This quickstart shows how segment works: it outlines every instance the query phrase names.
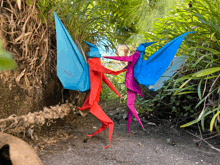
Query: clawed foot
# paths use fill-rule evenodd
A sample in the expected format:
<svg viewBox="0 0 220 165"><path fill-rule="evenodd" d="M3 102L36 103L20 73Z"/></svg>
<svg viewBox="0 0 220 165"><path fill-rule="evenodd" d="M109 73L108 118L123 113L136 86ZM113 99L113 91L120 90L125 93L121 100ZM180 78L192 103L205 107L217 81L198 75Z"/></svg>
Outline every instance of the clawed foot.
<svg viewBox="0 0 220 165"><path fill-rule="evenodd" d="M110 147L110 143L109 145L104 147L105 148L106 148Z"/></svg>

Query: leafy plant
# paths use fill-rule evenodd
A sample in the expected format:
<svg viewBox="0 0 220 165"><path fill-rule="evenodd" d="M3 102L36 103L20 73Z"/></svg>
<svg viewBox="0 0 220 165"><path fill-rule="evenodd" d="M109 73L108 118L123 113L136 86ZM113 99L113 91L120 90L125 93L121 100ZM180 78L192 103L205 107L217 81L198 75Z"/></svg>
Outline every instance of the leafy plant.
<svg viewBox="0 0 220 165"><path fill-rule="evenodd" d="M178 87L168 90L174 93L175 100L178 95L182 97L185 95L189 97L195 98L194 94L197 93L197 98L198 102L186 108L190 113L186 115L196 114L199 111L201 111L199 116L195 115L197 119L194 121L181 126L183 127L188 126L196 122L201 121L202 128L204 128L204 120L205 118L210 121L210 129L211 131L214 125L217 131L218 128L216 122L219 121L218 105L219 105L219 92L220 88L219 84L220 70L219 65L220 47L220 13L219 9L220 5L220 1L215 1L207 0L199 1L193 0L191 8L187 8L187 3L183 3L175 7L170 14L156 22L152 28L152 33L145 33L143 38L152 41L160 41L157 46L151 48L156 51L158 46L175 37L187 31L196 31L196 33L187 36L176 55L185 55L189 56L186 64L178 76L174 81L177 86Z"/></svg>
<svg viewBox="0 0 220 165"><path fill-rule="evenodd" d="M0 71L9 70L15 68L16 66L15 62L14 62L11 54L3 49L2 46L2 40L0 40Z"/></svg>
<svg viewBox="0 0 220 165"><path fill-rule="evenodd" d="M53 13L52 11L58 8L57 7L57 6L62 3L63 0L36 0L38 1L34 0L27 0L27 2L30 6L31 5L34 3L41 13L39 16L41 19L42 23L45 23L45 19L48 20L48 16L50 18ZM21 2L16 1L19 3Z"/></svg>
<svg viewBox="0 0 220 165"><path fill-rule="evenodd" d="M110 80L115 87L116 89L123 98L123 99L120 100L123 102L125 102L127 94L127 89L124 84L125 78L125 72L122 73L116 76L110 75L106 75ZM110 100L119 99L119 98L108 86L103 83L101 93L101 100ZM110 62L101 61L103 62L101 63L105 66L114 70L119 70L119 68L122 69L118 66L112 65L112 63Z"/></svg>
<svg viewBox="0 0 220 165"><path fill-rule="evenodd" d="M93 43L95 42L98 43L104 38L109 41L107 47L113 48L116 43L122 43L128 38L135 33L137 33L137 29L133 22L128 19L127 14L127 8L132 5L132 7L138 6L139 4L138 2L134 3L134 2L130 3L130 0L105 0L107 1L99 0L54 0L56 1L48 0L37 0L39 1L31 0L27 0L31 6L34 2L41 13L40 16L43 23L47 20L54 19L53 12L54 11L56 12L64 23L68 30L70 34L74 39L78 40L81 45L83 45L84 50L86 49L86 45L84 45L83 40L86 40Z"/></svg>

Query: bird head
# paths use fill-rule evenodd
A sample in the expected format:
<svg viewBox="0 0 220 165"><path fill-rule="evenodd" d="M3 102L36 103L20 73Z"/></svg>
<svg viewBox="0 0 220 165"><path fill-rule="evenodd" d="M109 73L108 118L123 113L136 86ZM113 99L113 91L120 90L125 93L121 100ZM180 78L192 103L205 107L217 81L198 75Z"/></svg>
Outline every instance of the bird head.
<svg viewBox="0 0 220 165"><path fill-rule="evenodd" d="M98 48L90 43L86 41L83 41L90 47L90 51L88 52L89 58L98 57L96 58L101 58L101 55Z"/></svg>
<svg viewBox="0 0 220 165"><path fill-rule="evenodd" d="M146 47L151 46L149 45L153 44L157 42L146 42L148 43L143 43L141 44L137 47L136 51L141 51L139 52L145 51Z"/></svg>

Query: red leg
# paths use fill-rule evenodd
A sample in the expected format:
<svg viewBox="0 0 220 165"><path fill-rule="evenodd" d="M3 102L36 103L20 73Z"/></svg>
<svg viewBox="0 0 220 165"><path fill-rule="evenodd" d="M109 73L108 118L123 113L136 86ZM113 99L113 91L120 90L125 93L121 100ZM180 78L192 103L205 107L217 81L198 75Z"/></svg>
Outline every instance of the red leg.
<svg viewBox="0 0 220 165"><path fill-rule="evenodd" d="M109 128L109 145L103 148L109 147L111 142L111 139L113 131L114 124L113 122L105 113L97 103L94 103L92 107L90 108L90 112L101 121L102 125L96 132L91 135L86 135L91 137L99 133L100 132L104 131L108 126Z"/></svg>
<svg viewBox="0 0 220 165"><path fill-rule="evenodd" d="M79 110L86 110L90 109L91 105L89 104L90 92L86 99L82 107L81 108L77 107Z"/></svg>

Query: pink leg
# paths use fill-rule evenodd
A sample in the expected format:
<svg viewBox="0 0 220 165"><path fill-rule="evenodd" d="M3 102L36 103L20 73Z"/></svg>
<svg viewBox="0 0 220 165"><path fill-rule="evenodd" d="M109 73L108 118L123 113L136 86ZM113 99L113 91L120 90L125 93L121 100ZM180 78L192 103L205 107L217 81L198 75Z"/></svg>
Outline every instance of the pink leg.
<svg viewBox="0 0 220 165"><path fill-rule="evenodd" d="M128 89L127 92L127 105L130 110L137 120L143 129L144 129L144 128L139 118L134 106L135 101L135 97L136 93ZM131 114L129 118L129 111L128 113L128 132L130 128L131 119L132 115Z"/></svg>
<svg viewBox="0 0 220 165"><path fill-rule="evenodd" d="M128 109L128 132L129 134L131 120L132 118L132 111L131 113L130 109Z"/></svg>

